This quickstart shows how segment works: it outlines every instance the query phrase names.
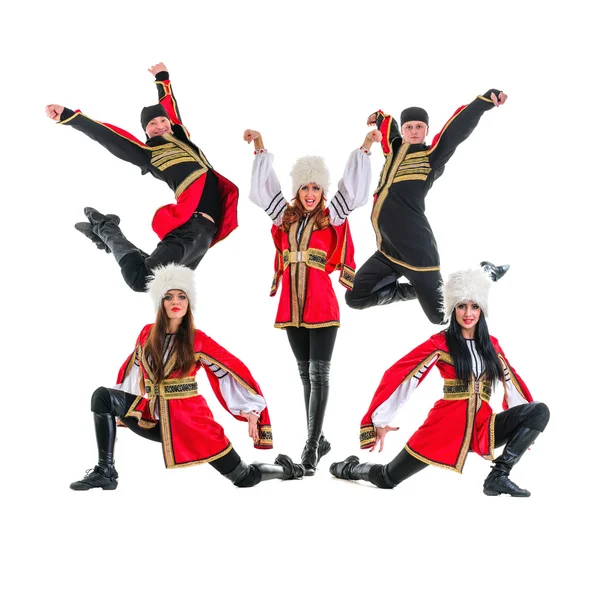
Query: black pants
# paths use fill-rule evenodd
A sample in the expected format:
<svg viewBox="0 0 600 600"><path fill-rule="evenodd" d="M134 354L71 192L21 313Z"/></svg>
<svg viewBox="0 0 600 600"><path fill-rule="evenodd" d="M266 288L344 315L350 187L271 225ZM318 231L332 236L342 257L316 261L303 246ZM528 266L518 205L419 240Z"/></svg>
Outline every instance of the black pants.
<svg viewBox="0 0 600 600"><path fill-rule="evenodd" d="M161 429L159 425L149 429L146 429L140 426L137 419L133 417L124 417L135 400L137 396L123 391L104 387L98 387L92 395L91 406L92 412L103 414L108 414L120 419L129 429L138 435L152 441L162 442ZM214 468L223 475L232 472L242 460L233 447L226 455L209 463Z"/></svg>
<svg viewBox="0 0 600 600"><path fill-rule="evenodd" d="M170 232L157 246L155 250L150 255L135 247L119 261L123 278L134 291L144 292L147 278L157 266L163 266L172 262L184 265L192 269L196 268L208 250L216 232L216 224L195 212L192 217L186 223Z"/></svg>
<svg viewBox="0 0 600 600"><path fill-rule="evenodd" d="M549 410L545 404L538 402L533 402L517 406L497 414L495 418L494 428L495 438L495 448L503 446L516 431L523 426L542 432L545 428L549 419ZM416 458L403 449L386 467L387 475L394 483L398 484L428 466L427 464Z"/></svg>
<svg viewBox="0 0 600 600"><path fill-rule="evenodd" d="M397 280L401 277L405 277L409 283L400 283L399 286L405 286L409 292L412 287L427 318L434 324L441 324L444 320L444 315L442 309L442 298L440 287L443 282L440 271L415 271L396 264L389 260L381 252L377 251L356 272L353 289L347 291L345 297L347 305L352 308L361 309L376 305L378 297L377 292L386 286L395 285Z"/></svg>
<svg viewBox="0 0 600 600"><path fill-rule="evenodd" d="M311 361L318 360L330 362L333 353L338 327L332 326L311 329L302 327L287 327L286 331L290 345L297 361Z"/></svg>

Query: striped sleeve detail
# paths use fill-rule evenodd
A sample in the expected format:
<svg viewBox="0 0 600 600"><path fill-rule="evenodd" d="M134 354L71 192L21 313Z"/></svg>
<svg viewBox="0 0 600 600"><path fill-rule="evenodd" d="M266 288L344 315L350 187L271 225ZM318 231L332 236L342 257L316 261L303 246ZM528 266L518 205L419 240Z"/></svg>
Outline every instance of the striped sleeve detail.
<svg viewBox="0 0 600 600"><path fill-rule="evenodd" d="M279 217L284 209L286 208L287 204L280 190L273 198L268 206L265 210L269 217L275 222Z"/></svg>

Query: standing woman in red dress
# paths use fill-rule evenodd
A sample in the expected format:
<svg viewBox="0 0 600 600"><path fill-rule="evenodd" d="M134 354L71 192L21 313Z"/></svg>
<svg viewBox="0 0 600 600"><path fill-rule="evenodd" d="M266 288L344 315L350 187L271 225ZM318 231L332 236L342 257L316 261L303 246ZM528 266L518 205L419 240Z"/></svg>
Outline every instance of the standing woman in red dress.
<svg viewBox="0 0 600 600"><path fill-rule="evenodd" d="M330 176L322 157L306 156L298 160L291 171L293 200L287 203L272 165L274 157L265 148L259 131L245 130L244 139L249 143L254 141L255 159L253 166L250 199L266 211L273 223L272 234L276 248L275 271L271 294L275 295L280 282L282 287L275 327L285 329L297 363L304 389L308 434L301 460L308 476L314 474L319 460L330 451L330 445L322 433L329 388L329 372L340 316L338 303L329 275L336 270L340 271L339 282L349 290L353 286L355 270L353 246L347 218L351 211L367 203L371 181L370 146L381 139L381 133L375 129L368 134L362 146L351 153L336 192L326 209L326 195Z"/></svg>
<svg viewBox="0 0 600 600"><path fill-rule="evenodd" d="M368 481L381 488L392 488L431 464L461 473L468 453L473 452L493 462L492 470L484 482L483 491L488 496L505 495L527 497L531 494L508 479L511 470L548 424L549 410L545 404L534 401L525 384L509 363L497 339L489 335L485 316L488 312L488 295L492 280L487 272L481 268L454 272L443 285L444 317L450 325L413 350L387 370L361 423L360 448L382 449L387 432L399 429L390 425L397 412L435 365L444 379L443 397L436 402L423 424L410 438L401 452L389 464L360 463L358 457L352 456L331 465L330 471L336 478ZM495 414L489 404L492 388L498 380L504 386L503 411ZM504 444L504 450L498 457L494 457L494 449Z"/></svg>

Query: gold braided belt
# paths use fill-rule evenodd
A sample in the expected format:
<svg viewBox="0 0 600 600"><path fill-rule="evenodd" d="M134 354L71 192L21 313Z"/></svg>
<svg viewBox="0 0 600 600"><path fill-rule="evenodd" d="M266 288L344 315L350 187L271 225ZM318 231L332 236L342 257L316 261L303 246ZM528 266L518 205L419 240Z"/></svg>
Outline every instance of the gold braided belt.
<svg viewBox="0 0 600 600"><path fill-rule="evenodd" d="M309 266L324 271L327 263L327 253L321 250L310 248L304 251L291 252L286 249L283 253L283 265L284 271L290 264L297 263L305 263Z"/></svg>
<svg viewBox="0 0 600 600"><path fill-rule="evenodd" d="M182 399L194 397L198 395L198 386L195 377L187 377L178 379L169 379L163 380L160 384L156 384L145 378L145 391L149 398L162 397L166 399Z"/></svg>
<svg viewBox="0 0 600 600"><path fill-rule="evenodd" d="M474 396L478 396L484 401L489 402L491 397L492 389L489 381L472 381L466 386L462 380L448 379L444 379L443 394L443 400L463 400Z"/></svg>

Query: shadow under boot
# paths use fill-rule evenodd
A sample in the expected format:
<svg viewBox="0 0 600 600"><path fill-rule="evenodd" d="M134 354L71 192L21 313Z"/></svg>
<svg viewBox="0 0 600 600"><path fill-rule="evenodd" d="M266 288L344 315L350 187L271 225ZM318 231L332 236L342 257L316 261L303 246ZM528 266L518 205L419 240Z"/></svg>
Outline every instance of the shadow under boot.
<svg viewBox="0 0 600 600"><path fill-rule="evenodd" d="M303 466L292 462L291 458L286 455L279 454L273 464L255 462L248 466L242 459L234 470L223 475L228 479L237 487L252 487L263 481L274 479L287 480L298 479L302 479L305 473Z"/></svg>
<svg viewBox="0 0 600 600"><path fill-rule="evenodd" d="M297 361L298 368L303 387L305 408L307 423L307 427L308 429L311 386L309 372L309 361ZM317 461L331 451L331 445L322 432L318 442L317 451Z"/></svg>
<svg viewBox="0 0 600 600"><path fill-rule="evenodd" d="M98 448L98 464L92 469L88 469L85 476L81 480L71 483L70 488L77 491L85 491L94 488L100 488L104 490L113 490L117 488L118 482L118 473L115 468L114 463L114 448L116 437L116 425L115 418L112 414L94 413L94 420L97 444Z"/></svg>
<svg viewBox="0 0 600 600"><path fill-rule="evenodd" d="M507 443L502 454L494 460L492 470L484 482L483 487L484 494L491 496L496 496L502 494L506 494L516 497L530 497L530 491L521 488L511 481L508 476L515 464L518 463L522 456L533 443L540 433L539 431L525 427L521 427Z"/></svg>
<svg viewBox="0 0 600 600"><path fill-rule="evenodd" d="M301 462L305 469L307 476L313 476L320 458L318 451L319 442L321 435L328 398L329 390L329 379L330 361L314 360L309 362L310 395L308 411L308 437L301 456Z"/></svg>
<svg viewBox="0 0 600 600"><path fill-rule="evenodd" d="M481 261L480 265L488 274L491 279L495 282L502 278L510 268L510 265L508 264L497 266L490 262L486 261Z"/></svg>
<svg viewBox="0 0 600 600"><path fill-rule="evenodd" d="M330 473L336 478L354 481L362 480L367 481L380 488L385 489L392 489L398 485L398 482L392 480L387 473L386 465L371 463L360 463L357 456L353 455L341 462L333 463L330 467Z"/></svg>

